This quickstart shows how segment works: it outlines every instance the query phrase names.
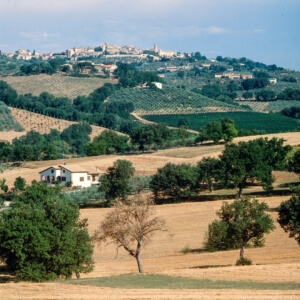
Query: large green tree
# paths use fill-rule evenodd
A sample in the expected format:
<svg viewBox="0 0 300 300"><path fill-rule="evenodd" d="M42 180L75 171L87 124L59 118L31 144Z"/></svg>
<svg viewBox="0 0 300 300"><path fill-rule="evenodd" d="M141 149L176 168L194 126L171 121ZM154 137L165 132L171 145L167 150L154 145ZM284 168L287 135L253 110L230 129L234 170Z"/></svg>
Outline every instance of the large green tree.
<svg viewBox="0 0 300 300"><path fill-rule="evenodd" d="M100 190L105 192L106 203L108 207L111 205L111 201L117 198L126 199L130 192L130 178L134 176L135 169L130 161L124 160L116 160L112 166L108 168L106 174L101 176L99 180L100 184Z"/></svg>
<svg viewBox="0 0 300 300"><path fill-rule="evenodd" d="M178 201L181 197L185 197L191 194L196 188L198 181L198 177L197 168L188 164L177 164L168 163L163 167L158 169L156 174L152 176L150 183L150 187L154 194L156 199L162 196L170 197Z"/></svg>
<svg viewBox="0 0 300 300"><path fill-rule="evenodd" d="M275 228L271 217L265 212L268 208L267 204L263 202L261 203L256 199L251 200L246 198L241 200L236 199L232 203L224 202L220 210L216 213L219 217L221 221L217 227L220 230L215 230L216 224L212 223L209 228L208 239L209 240L219 243L219 249L221 250L230 248L234 248L238 244L240 248L240 258L244 258L244 250L246 245L253 239L262 239L264 235L270 232ZM220 240L216 239L216 234ZM215 242L214 246L218 246Z"/></svg>
<svg viewBox="0 0 300 300"><path fill-rule="evenodd" d="M93 266L93 258L92 260L93 247L92 242L87 230L87 220L79 220L79 209L77 205L65 196L57 189L53 189L48 187L42 183L33 182L23 193L17 196L9 209L0 212L0 259L5 262L9 271L21 280L40 281L50 280L62 277L69 278L74 272L78 277L81 272L88 272L92 270Z"/></svg>
<svg viewBox="0 0 300 300"><path fill-rule="evenodd" d="M289 237L295 238L299 245L300 247L300 187L297 187L292 189L292 196L289 200L282 202L280 206L279 207L279 214L278 221L280 225L285 231L285 232L289 232Z"/></svg>
<svg viewBox="0 0 300 300"><path fill-rule="evenodd" d="M199 178L199 182L201 183L205 183L210 192L214 191L213 190L213 186L216 181L216 178L218 178L219 171L220 165L220 160L215 158L213 158L207 157L209 158L204 158L200 161L197 164L197 170Z"/></svg>
<svg viewBox="0 0 300 300"><path fill-rule="evenodd" d="M249 184L255 181L261 183L264 189L268 190L272 189L272 184L274 180L272 173L273 170L279 170L283 168L287 154L291 148L290 146L283 146L283 139L272 138L271 140L260 138L247 142L240 142L237 144L226 144L225 149L220 157L221 161L221 172L219 172L219 182L225 187L233 186L238 188L238 196L242 197L242 190Z"/></svg>

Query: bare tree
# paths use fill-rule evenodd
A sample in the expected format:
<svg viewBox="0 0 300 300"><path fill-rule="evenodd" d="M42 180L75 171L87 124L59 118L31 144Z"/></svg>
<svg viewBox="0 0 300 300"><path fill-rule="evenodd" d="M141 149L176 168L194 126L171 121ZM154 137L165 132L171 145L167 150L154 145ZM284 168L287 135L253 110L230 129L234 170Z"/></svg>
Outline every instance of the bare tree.
<svg viewBox="0 0 300 300"><path fill-rule="evenodd" d="M112 211L106 215L105 219L101 223L94 236L95 241L99 244L105 243L106 244L115 244L117 247L117 254L119 248L123 247L128 253L136 259L140 273L144 272L140 255L143 246L149 242L150 242L152 236L155 231L163 230L165 227L165 223L164 219L155 216L155 208L153 200L151 198L141 194L136 194L133 199L121 200L116 200Z"/></svg>

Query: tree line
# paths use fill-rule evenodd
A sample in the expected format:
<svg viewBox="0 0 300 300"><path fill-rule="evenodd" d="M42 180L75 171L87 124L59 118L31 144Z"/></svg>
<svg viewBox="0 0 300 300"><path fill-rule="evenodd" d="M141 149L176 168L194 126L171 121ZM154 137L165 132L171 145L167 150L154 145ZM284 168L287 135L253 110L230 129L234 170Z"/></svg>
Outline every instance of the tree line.
<svg viewBox="0 0 300 300"><path fill-rule="evenodd" d="M157 203L171 202L187 199L198 194L201 190L210 190L228 188L236 188L238 197L241 198L245 188L253 183L262 185L265 190L272 190L272 183L275 181L271 171L289 169L294 172L300 151L296 152L292 159L287 162L287 155L291 150L291 146L283 146L283 139L271 138L273 139L260 138L246 142L232 143L226 144L222 154L217 158L205 157L195 165L187 164L186 163L180 164L167 163L164 167L158 169L156 174L152 175L148 187L152 191L154 198ZM117 161L117 163L102 176L100 180L101 190L106 193L107 204L117 197L125 198L130 192L129 181L135 172L130 162ZM123 169L126 175L123 175Z"/></svg>

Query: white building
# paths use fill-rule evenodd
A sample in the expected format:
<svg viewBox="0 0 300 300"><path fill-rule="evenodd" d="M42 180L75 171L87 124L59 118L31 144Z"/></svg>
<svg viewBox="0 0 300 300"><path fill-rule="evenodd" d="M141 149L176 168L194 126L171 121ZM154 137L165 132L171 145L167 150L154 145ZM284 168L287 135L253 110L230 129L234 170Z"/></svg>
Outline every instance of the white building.
<svg viewBox="0 0 300 300"><path fill-rule="evenodd" d="M65 185L70 184L75 187L89 187L93 185L98 183L100 172L96 168L93 170L84 169L78 166L72 165L61 165L57 166L52 166L40 172L40 180L46 182L49 186L59 181L61 185Z"/></svg>

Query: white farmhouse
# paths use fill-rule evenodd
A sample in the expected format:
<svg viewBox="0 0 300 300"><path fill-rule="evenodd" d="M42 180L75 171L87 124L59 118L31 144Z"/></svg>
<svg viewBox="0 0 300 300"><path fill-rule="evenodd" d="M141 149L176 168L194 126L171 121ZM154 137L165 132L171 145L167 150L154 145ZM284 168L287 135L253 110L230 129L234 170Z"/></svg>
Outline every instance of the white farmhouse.
<svg viewBox="0 0 300 300"><path fill-rule="evenodd" d="M63 185L71 184L74 187L89 187L95 184L98 184L98 181L100 173L98 169L92 170L82 169L81 167L74 165L59 165L57 166L52 166L40 172L40 180L48 184L46 185L51 185L56 182L60 182L62 186Z"/></svg>

